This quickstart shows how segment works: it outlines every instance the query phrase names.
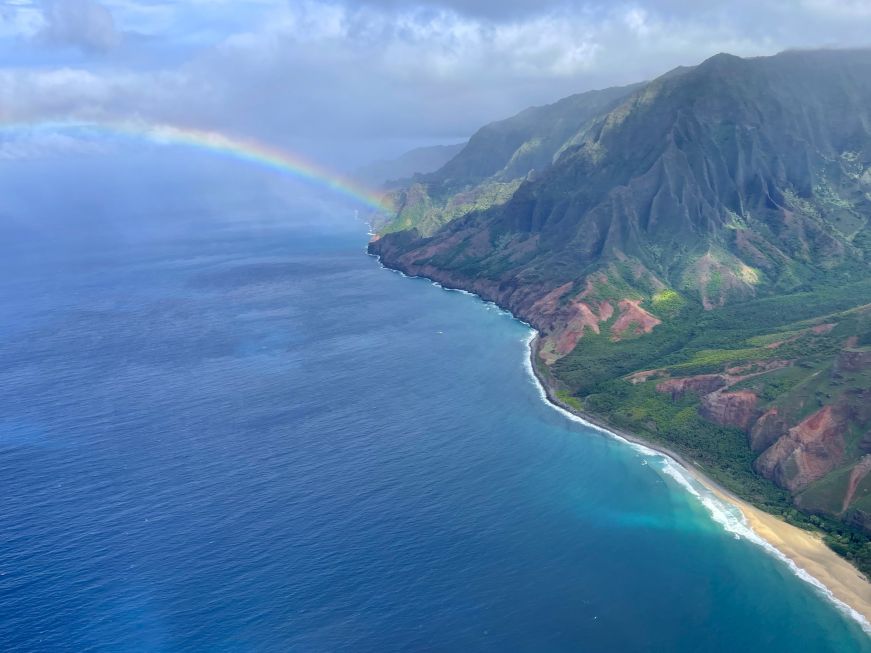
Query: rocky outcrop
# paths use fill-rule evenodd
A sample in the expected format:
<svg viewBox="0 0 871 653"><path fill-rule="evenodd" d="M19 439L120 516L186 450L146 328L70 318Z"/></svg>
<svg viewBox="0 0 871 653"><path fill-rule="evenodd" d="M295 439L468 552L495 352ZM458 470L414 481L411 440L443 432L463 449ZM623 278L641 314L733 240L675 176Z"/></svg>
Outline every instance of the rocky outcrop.
<svg viewBox="0 0 871 653"><path fill-rule="evenodd" d="M759 418L752 427L749 436L749 442L751 450L757 454L766 450L780 438L787 434L789 426L786 420L775 407L770 409Z"/></svg>
<svg viewBox="0 0 871 653"><path fill-rule="evenodd" d="M661 382L656 385L656 389L658 392L670 395L673 401L678 401L688 392L703 396L716 391L726 386L726 378L720 374L708 374L682 378L670 379Z"/></svg>
<svg viewBox="0 0 871 653"><path fill-rule="evenodd" d="M760 415L756 407L758 399L756 394L748 390L741 390L730 392L720 390L704 396L699 409L700 414L706 419L722 426L731 426L747 431Z"/></svg>
<svg viewBox="0 0 871 653"><path fill-rule="evenodd" d="M846 430L846 421L835 407L828 404L791 429L786 435L780 438L757 459L755 467L760 474L792 492L800 491L835 468L842 460L845 449L844 434Z"/></svg>

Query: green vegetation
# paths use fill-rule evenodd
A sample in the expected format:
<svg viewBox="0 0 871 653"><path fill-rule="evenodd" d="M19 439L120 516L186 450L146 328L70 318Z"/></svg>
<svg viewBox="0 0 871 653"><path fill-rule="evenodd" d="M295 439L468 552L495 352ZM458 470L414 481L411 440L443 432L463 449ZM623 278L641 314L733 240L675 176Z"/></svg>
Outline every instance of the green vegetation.
<svg viewBox="0 0 871 653"><path fill-rule="evenodd" d="M370 246L388 264L478 288L564 345L584 332L572 351L553 362L549 372L561 386L560 400L675 450L701 465L710 476L739 495L793 523L822 530L831 546L871 572L871 473L851 495L847 482L871 447L871 359L860 349L871 343L871 285L871 139L863 125L871 124L871 52L792 53L746 60L721 54L698 66L675 71L642 87L574 97L482 128L447 166L404 191L409 198L392 228L414 230L388 234ZM817 453L784 437L797 427L806 428ZM593 332L591 326L606 301L615 312ZM540 301L561 286L572 289L553 301ZM640 301L637 311L619 310L621 300ZM612 332L619 319L644 326ZM793 454L814 459L802 468ZM655 387L666 378L673 381L662 393ZM816 427L800 423L817 412ZM699 374L718 377L686 380Z"/></svg>
<svg viewBox="0 0 871 653"><path fill-rule="evenodd" d="M752 467L754 456L748 447L746 435L738 429L715 425L701 418L696 408L699 399L691 394L675 402L666 395L655 391L655 381L634 385L624 380L618 379L599 384L584 400L584 405L589 412L602 417L616 427L628 430L667 447L699 464L711 478L736 494L744 497L766 510L776 512L789 505L788 494L754 473Z"/></svg>
<svg viewBox="0 0 871 653"><path fill-rule="evenodd" d="M563 403L578 411L583 411L584 409L583 402L579 398L564 390L555 392L557 399Z"/></svg>
<svg viewBox="0 0 871 653"><path fill-rule="evenodd" d="M416 184L411 188L394 192L391 200L397 207L397 214L380 229L380 235L415 229L423 236L432 234L445 224L460 217L479 211L483 211L503 204L509 200L520 185L521 180L517 179L507 182L487 181L458 193L444 197L433 197L426 186L422 184Z"/></svg>
<svg viewBox="0 0 871 653"><path fill-rule="evenodd" d="M749 389L755 392L759 398L760 403L764 405L772 403L777 398L788 394L808 378L808 372L806 368L799 366L790 366L765 374L764 378L754 377L739 382L731 387L735 390Z"/></svg>
<svg viewBox="0 0 871 653"><path fill-rule="evenodd" d="M811 485L800 497L804 512L796 507L790 494L757 474L752 466L756 457L743 430L709 422L699 414L699 396L689 391L677 399L656 390L657 379L633 383L626 377L643 370L658 370L656 377L683 377L741 369L747 376L729 390L750 390L757 394L760 410L776 405L794 423L832 401L868 402L856 393L871 387L871 370L835 373L835 361L846 339L855 336L858 343L867 338L871 325L871 310L854 310L871 299L871 280L837 286L824 286L816 291L759 299L713 311L704 311L696 304L683 301L675 317L643 337L615 342L606 334L586 334L571 353L554 363L553 374L566 388L559 397L568 404L570 397L581 403L583 409L615 426L640 435L673 450L700 465L713 480L757 506L803 528L821 529L830 545L871 576L871 544L864 530L840 520L841 506L849 465ZM677 301L668 290L652 297L652 307ZM773 359L790 361L794 364L766 372L762 364ZM850 461L862 456L857 435L852 438ZM854 419L868 419L867 426L871 428L871 414Z"/></svg>
<svg viewBox="0 0 871 653"><path fill-rule="evenodd" d="M672 318L677 316L686 305L686 301L677 291L670 289L665 289L654 294L651 299L652 311L656 315L667 318Z"/></svg>

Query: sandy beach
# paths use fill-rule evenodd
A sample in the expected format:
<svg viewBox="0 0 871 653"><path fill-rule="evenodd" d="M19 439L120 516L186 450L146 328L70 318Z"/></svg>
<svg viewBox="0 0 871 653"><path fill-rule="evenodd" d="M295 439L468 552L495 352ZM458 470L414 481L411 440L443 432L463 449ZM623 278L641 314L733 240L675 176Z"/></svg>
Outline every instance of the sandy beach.
<svg viewBox="0 0 871 653"><path fill-rule="evenodd" d="M696 478L718 497L740 509L752 530L829 590L833 596L860 614L867 622L871 624L871 585L856 568L829 548L818 534L798 528L754 507L731 494L725 492L695 471L691 470Z"/></svg>
<svg viewBox="0 0 871 653"><path fill-rule="evenodd" d="M749 528L760 538L769 544L808 576L805 580L823 586L830 597L843 604L854 612L852 616L858 620L866 631L871 635L871 583L851 564L832 550L824 543L820 534L799 528L753 506L723 488L700 471L698 467L675 452L630 433L613 427L592 416L579 412L558 399L548 380L540 374L534 360L537 354L538 334L529 341L530 355L529 362L533 373L547 398L554 405L580 418L591 425L618 437L646 447L672 459L699 483L721 500L738 508L743 515Z"/></svg>

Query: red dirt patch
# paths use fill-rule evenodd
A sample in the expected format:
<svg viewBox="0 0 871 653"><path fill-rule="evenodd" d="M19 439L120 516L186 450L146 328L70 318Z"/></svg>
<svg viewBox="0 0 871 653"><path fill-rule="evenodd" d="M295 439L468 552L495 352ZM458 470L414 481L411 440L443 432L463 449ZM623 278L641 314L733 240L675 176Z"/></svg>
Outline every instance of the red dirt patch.
<svg viewBox="0 0 871 653"><path fill-rule="evenodd" d="M634 335L638 335L650 333L656 325L662 324L660 320L640 307L640 300L634 300L624 299L619 302L620 315L611 329L612 335L612 339L616 341L624 334L631 329Z"/></svg>
<svg viewBox="0 0 871 653"><path fill-rule="evenodd" d="M772 479L781 486L793 492L800 490L828 473L838 465L844 456L845 444L846 420L828 404L804 420L779 439L758 458L755 466L762 475Z"/></svg>
<svg viewBox="0 0 871 653"><path fill-rule="evenodd" d="M567 324L553 334L555 345L555 352L560 355L565 355L572 351L579 339L583 336L585 329L589 329L597 334L601 333L599 324L607 319L604 315L610 316L613 312L611 305L606 302L600 304L600 315L596 314L588 304L580 301L573 301L571 305Z"/></svg>
<svg viewBox="0 0 871 653"><path fill-rule="evenodd" d="M534 303L530 310L535 314L553 314L559 305L560 300L571 288L573 283L570 281L549 292Z"/></svg>
<svg viewBox="0 0 871 653"><path fill-rule="evenodd" d="M709 394L704 397L700 409L700 414L706 419L722 426L733 426L747 431L752 423L760 416L756 408L758 397L753 391L741 390L733 392L725 392L721 390Z"/></svg>
<svg viewBox="0 0 871 653"><path fill-rule="evenodd" d="M701 396L706 395L722 388L726 385L726 380L724 376L719 374L709 374L682 378L670 379L661 382L656 385L656 390L661 393L669 394L673 400L677 400L681 398L688 392L692 392Z"/></svg>
<svg viewBox="0 0 871 653"><path fill-rule="evenodd" d="M853 499L859 484L867 475L871 469L871 455L864 455L854 467L851 472L846 493L843 500L841 512L846 511Z"/></svg>
<svg viewBox="0 0 871 653"><path fill-rule="evenodd" d="M815 326L811 328L811 332L818 335L823 334L827 334L833 330L837 325L837 323L827 323Z"/></svg>

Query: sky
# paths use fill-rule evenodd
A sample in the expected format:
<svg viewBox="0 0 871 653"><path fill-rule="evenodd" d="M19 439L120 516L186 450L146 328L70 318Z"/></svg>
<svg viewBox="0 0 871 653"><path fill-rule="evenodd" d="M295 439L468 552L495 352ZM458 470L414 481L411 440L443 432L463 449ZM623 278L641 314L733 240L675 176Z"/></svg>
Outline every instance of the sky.
<svg viewBox="0 0 871 653"><path fill-rule="evenodd" d="M339 168L352 168L365 161L396 155L419 144L460 142L486 123L577 92L649 79L679 65L693 65L720 51L745 56L770 55L788 48L871 46L871 0L750 0L595 2L544 0L354 0L0 0L0 122L33 122L70 119L164 122L262 140ZM66 147L62 138L48 146Z"/></svg>

